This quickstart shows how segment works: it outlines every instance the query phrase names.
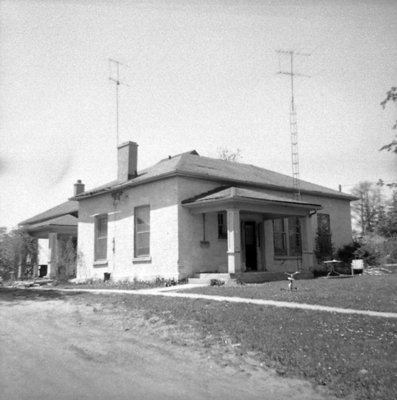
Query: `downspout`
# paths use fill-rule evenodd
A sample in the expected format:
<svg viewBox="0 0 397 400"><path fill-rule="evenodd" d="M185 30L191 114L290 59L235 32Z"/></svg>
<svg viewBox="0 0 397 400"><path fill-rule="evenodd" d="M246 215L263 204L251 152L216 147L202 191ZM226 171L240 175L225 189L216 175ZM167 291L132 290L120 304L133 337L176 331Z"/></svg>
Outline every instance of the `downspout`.
<svg viewBox="0 0 397 400"><path fill-rule="evenodd" d="M112 222L113 220L113 228L112 249L112 257L113 269L112 267L113 272L115 271L116 267L116 246L117 226L116 216L117 212L117 208L123 193L122 191L118 191L116 192L111 193L111 195L113 199L113 206L114 208Z"/></svg>

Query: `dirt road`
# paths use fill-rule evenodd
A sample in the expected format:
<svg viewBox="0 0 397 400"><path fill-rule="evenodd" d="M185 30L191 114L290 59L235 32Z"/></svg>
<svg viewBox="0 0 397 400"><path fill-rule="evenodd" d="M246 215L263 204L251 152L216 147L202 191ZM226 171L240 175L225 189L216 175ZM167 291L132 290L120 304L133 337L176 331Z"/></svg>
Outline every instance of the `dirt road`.
<svg viewBox="0 0 397 400"><path fill-rule="evenodd" d="M194 345L195 336L192 331L191 345L180 346L169 341L170 336L178 334L169 327L162 326L160 321L147 321L141 316L128 314L85 301L75 301L72 296L67 299L38 299L24 298L10 299L0 295L0 400L9 400L118 399L265 399L325 399L324 394L314 391L310 384L303 381L281 378L271 371L265 369L246 358L238 358L230 353L227 362L223 364L216 360L220 349L210 348L198 350ZM188 336L190 332L184 331L183 335Z"/></svg>

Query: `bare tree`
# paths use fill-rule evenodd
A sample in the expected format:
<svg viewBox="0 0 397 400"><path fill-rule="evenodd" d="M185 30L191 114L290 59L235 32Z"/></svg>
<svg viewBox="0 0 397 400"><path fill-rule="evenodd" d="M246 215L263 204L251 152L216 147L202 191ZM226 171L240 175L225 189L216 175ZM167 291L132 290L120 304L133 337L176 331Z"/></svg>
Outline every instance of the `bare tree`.
<svg viewBox="0 0 397 400"><path fill-rule="evenodd" d="M217 149L218 153L218 158L219 158L226 161L230 161L237 162L241 159L242 153L240 149L236 149L235 151L230 150L224 147L221 147Z"/></svg>
<svg viewBox="0 0 397 400"><path fill-rule="evenodd" d="M9 279L12 274L17 275L20 277L24 277L27 272L27 267L32 265L37 262L37 257L38 251L37 244L37 240L32 237L23 229L16 229L7 233L3 232L0 238L0 275L5 279Z"/></svg>
<svg viewBox="0 0 397 400"><path fill-rule="evenodd" d="M386 97L381 103L382 107L385 108L388 102L391 102L396 103L397 101L397 87L393 87L386 93ZM380 150L384 150L391 151L397 154L397 136L396 134L396 138L392 140L393 141L388 144L382 146ZM393 126L393 129L397 129L397 120Z"/></svg>
<svg viewBox="0 0 397 400"><path fill-rule="evenodd" d="M384 201L380 186L370 182L364 181L355 186L352 191L353 195L360 199L352 203L352 215L357 224L360 228L363 236L368 233L373 232L377 229L379 218L382 217L384 208Z"/></svg>

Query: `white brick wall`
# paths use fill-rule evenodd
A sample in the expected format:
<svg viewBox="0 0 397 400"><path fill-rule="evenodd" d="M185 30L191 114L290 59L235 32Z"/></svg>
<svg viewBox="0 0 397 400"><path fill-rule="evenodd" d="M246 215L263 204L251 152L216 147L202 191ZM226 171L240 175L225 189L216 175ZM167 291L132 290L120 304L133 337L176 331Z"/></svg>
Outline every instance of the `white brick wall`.
<svg viewBox="0 0 397 400"><path fill-rule="evenodd" d="M79 202L78 251L80 256L78 263L78 278L86 279L88 278L103 279L105 272L111 273L112 280L153 280L157 277L170 278L178 278L178 241L176 191L176 180L171 178L166 180L129 189L124 191L119 201L115 203L113 198L109 193ZM143 205L150 205L150 259L142 262L134 258L134 208ZM107 264L96 265L94 261L94 241L95 233L94 229L95 215L108 213Z"/></svg>

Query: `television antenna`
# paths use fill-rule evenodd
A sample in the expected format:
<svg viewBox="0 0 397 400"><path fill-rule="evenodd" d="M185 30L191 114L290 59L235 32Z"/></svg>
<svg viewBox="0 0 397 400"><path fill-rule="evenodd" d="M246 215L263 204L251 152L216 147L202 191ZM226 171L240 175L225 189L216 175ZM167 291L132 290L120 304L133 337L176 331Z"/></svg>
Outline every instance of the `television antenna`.
<svg viewBox="0 0 397 400"><path fill-rule="evenodd" d="M119 85L130 86L124 82L120 81L120 66L124 67L129 68L129 66L118 61L112 58L109 58L109 80L115 83L116 89L116 143L118 148L119 142Z"/></svg>
<svg viewBox="0 0 397 400"><path fill-rule="evenodd" d="M293 50L277 50L279 57L279 74L290 76L291 94L290 117L290 126L291 148L292 174L293 182L294 198L299 201L301 197L300 189L299 172L299 154L298 139L297 116L295 103L294 82L294 76L309 77L306 75L294 72L294 56L310 56L310 54L306 53L297 52ZM280 59L282 55L289 57L290 65L290 69L284 72L281 68L281 63Z"/></svg>

